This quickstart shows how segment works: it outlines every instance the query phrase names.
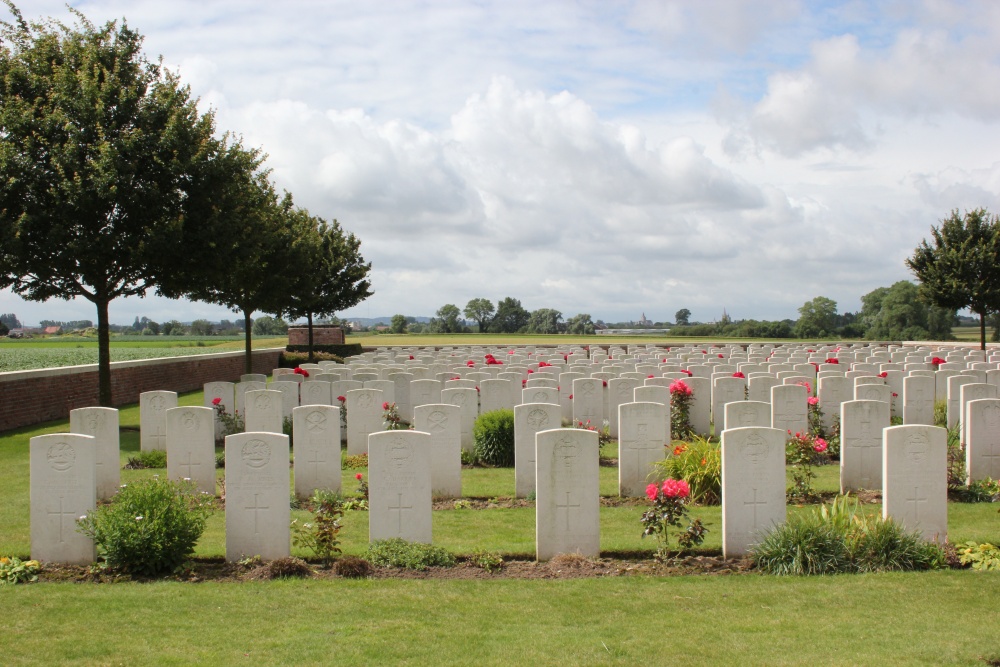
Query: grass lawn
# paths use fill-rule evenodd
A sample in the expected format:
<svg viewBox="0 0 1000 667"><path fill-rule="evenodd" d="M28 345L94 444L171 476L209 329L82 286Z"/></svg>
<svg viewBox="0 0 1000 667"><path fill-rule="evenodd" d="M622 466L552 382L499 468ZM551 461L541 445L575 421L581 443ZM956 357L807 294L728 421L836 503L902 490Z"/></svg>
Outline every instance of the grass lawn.
<svg viewBox="0 0 1000 667"><path fill-rule="evenodd" d="M0 637L0 664L370 664L376 662L446 665L540 664L629 665L649 661L698 665L737 664L984 664L980 658L1000 658L1000 630L991 619L1000 590L1000 576L970 571L788 578L758 575L663 577L636 576L566 580L302 580L249 583L43 584L0 588L6 626ZM528 558L534 553L534 509L526 508L437 510L432 518L435 543L463 556L479 549ZM31 436L66 430L65 422L0 433L0 555L29 556L27 444ZM601 547L605 555L653 551L655 543L639 538L641 506L601 508ZM1000 520L995 505L949 504L949 529L952 542L1000 540ZM464 469L463 495L480 499L514 495L513 470ZM367 513L354 511L345 516L342 545L346 554L362 554L367 544ZM214 514L196 552L200 556L224 556L224 515ZM121 410L122 462L139 449L137 406ZM720 508L694 508L710 529L702 553L719 553ZM833 492L839 484L836 465L817 468L816 489ZM599 474L602 495L616 494L616 469L604 466ZM356 490L355 470L343 470L343 491L349 495ZM180 405L201 405L201 391L181 395ZM158 472L122 470L124 483ZM789 507L790 514L812 509Z"/></svg>

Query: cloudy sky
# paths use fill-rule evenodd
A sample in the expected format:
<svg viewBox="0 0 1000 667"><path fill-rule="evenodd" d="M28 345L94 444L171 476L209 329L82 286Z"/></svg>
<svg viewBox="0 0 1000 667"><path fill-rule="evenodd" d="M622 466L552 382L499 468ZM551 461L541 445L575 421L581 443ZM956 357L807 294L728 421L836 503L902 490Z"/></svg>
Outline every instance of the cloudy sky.
<svg viewBox="0 0 1000 667"><path fill-rule="evenodd" d="M610 320L671 320L678 309L689 308L694 320L713 321L725 310L734 318L793 319L802 303L820 294L836 300L841 312L858 310L862 294L910 277L903 262L934 224L955 209L1000 206L1000 2L974 1L797 2L793 0L427 1L86 0L69 2L95 23L122 17L146 37L146 53L177 70L206 109L216 110L217 126L266 151L275 182L314 214L338 220L362 240L362 253L372 264L373 297L341 316L432 315L442 304L513 296L529 310L543 307ZM150 297L112 303L111 321L234 318L222 307ZM0 291L0 312L16 312L24 322L97 318L89 302L31 303ZM71 20L62 0L20 1L24 16Z"/></svg>

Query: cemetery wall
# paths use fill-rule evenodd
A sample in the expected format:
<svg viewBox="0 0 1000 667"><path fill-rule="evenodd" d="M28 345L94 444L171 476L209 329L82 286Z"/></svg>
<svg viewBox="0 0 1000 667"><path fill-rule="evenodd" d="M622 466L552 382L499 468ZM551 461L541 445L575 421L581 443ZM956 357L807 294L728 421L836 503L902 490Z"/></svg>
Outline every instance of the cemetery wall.
<svg viewBox="0 0 1000 667"><path fill-rule="evenodd" d="M320 325L314 325L313 330L313 341L314 345L341 345L345 344L344 330L338 326ZM288 330L288 345L291 347L308 345L308 327L290 327Z"/></svg>
<svg viewBox="0 0 1000 667"><path fill-rule="evenodd" d="M99 405L97 364L70 367L0 373L0 432L51 420L68 418L69 410ZM111 363L113 405L117 407L138 402L139 394L146 391L164 390L182 392L201 389L207 381L238 381L244 370L244 351ZM283 348L253 351L253 372L268 374L277 366Z"/></svg>

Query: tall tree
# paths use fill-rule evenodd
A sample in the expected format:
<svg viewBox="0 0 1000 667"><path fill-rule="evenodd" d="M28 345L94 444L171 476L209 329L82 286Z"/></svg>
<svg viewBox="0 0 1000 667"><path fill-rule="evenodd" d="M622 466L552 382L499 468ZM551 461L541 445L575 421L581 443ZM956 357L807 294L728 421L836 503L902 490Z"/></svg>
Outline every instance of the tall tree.
<svg viewBox="0 0 1000 667"><path fill-rule="evenodd" d="M678 325L685 325L689 324L689 319L691 315L691 311L686 308L682 308L675 313L675 323Z"/></svg>
<svg viewBox="0 0 1000 667"><path fill-rule="evenodd" d="M337 312L352 307L372 295L371 284L367 278L372 265L365 262L360 252L360 240L352 233L345 232L336 220L329 222L317 217L310 216L305 210L299 209L294 213L303 218L303 225L312 225L316 231L317 245L306 249L310 257L298 270L299 276L295 288L288 296L285 311L291 319L306 318L308 330L308 352L310 361L314 360L313 319L331 316Z"/></svg>
<svg viewBox="0 0 1000 667"><path fill-rule="evenodd" d="M483 298L474 298L467 303L463 311L466 318L476 321L478 325L478 331L482 333L486 332L490 322L490 319L494 312L494 306L490 300Z"/></svg>
<svg viewBox="0 0 1000 667"><path fill-rule="evenodd" d="M531 312L526 327L526 333L543 334L555 334L559 333L561 324L562 316L561 312L553 309L543 308Z"/></svg>
<svg viewBox="0 0 1000 667"><path fill-rule="evenodd" d="M106 407L112 404L108 312L110 302L120 297L142 295L157 282L149 242L175 225L196 221L185 205L201 185L196 176L201 164L211 160L222 144L215 138L212 114L200 114L188 90L177 77L141 54L142 37L123 21L96 27L75 9L76 25L69 27L52 20L28 24L10 0L4 0L15 21L0 25L0 249L0 287L9 287L28 300L83 297L94 304L97 311L99 352L99 402ZM172 256L184 251L175 243Z"/></svg>
<svg viewBox="0 0 1000 667"><path fill-rule="evenodd" d="M836 324L837 308L836 302L826 297L818 296L804 304L799 309L800 318L796 324L794 330L797 337L804 338L827 337L834 333Z"/></svg>
<svg viewBox="0 0 1000 667"><path fill-rule="evenodd" d="M492 333L516 333L526 326L530 317L528 311L523 308L520 301L511 297L507 297L498 303L496 313L492 320L489 328Z"/></svg>
<svg viewBox="0 0 1000 667"><path fill-rule="evenodd" d="M985 208L967 211L963 217L954 209L939 227L931 226L931 243L925 238L905 263L919 280L922 296L932 303L943 308L958 310L967 308L979 316L981 349L986 350L986 318L992 312L1000 311L1000 217L990 215Z"/></svg>
<svg viewBox="0 0 1000 667"><path fill-rule="evenodd" d="M861 297L863 307L860 315L865 338L876 340L952 340L951 327L956 311L929 305L920 299L918 286L908 281L899 281L888 288L881 287Z"/></svg>
<svg viewBox="0 0 1000 667"><path fill-rule="evenodd" d="M406 317L401 314L397 314L391 317L390 332L393 334L404 334L407 332L408 322Z"/></svg>
<svg viewBox="0 0 1000 667"><path fill-rule="evenodd" d="M446 304L436 311L436 317L432 322L435 326L436 331L440 333L457 333L462 331L462 326L459 322L459 317L461 316L461 312L455 304Z"/></svg>
<svg viewBox="0 0 1000 667"><path fill-rule="evenodd" d="M581 313L572 317L567 320L566 325L567 333L581 335L591 335L595 334L595 327L590 314Z"/></svg>

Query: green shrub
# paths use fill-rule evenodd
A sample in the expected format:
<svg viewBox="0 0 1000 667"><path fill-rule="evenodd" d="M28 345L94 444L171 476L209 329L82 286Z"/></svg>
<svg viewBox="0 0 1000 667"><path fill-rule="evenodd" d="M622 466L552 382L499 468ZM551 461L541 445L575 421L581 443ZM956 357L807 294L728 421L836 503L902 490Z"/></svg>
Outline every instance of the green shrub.
<svg viewBox="0 0 1000 667"><path fill-rule="evenodd" d="M469 562L475 566L480 568L490 573L496 573L503 569L504 563L502 556L497 552L490 552L482 550L476 550L469 558Z"/></svg>
<svg viewBox="0 0 1000 667"><path fill-rule="evenodd" d="M985 478L957 488L953 490L953 497L961 502L974 503L997 502L1000 497L1000 483L990 478Z"/></svg>
<svg viewBox="0 0 1000 667"><path fill-rule="evenodd" d="M455 557L444 548L426 544L406 541L399 538L391 539L374 541L370 544L366 553L366 560L377 566L386 567L399 567L416 570L423 570L435 566L450 567L455 565Z"/></svg>
<svg viewBox="0 0 1000 667"><path fill-rule="evenodd" d="M934 424L940 427L947 428L947 400L942 399L934 403Z"/></svg>
<svg viewBox="0 0 1000 667"><path fill-rule="evenodd" d="M124 467L127 469L161 469L167 467L167 456L165 450L152 450L140 452L130 457Z"/></svg>
<svg viewBox="0 0 1000 667"><path fill-rule="evenodd" d="M342 364L345 357L363 353L360 345L354 344L352 345L314 345L314 362L327 361L332 361ZM286 351L279 356L279 367L286 368L294 368L304 363L309 363L308 345L300 346L286 346Z"/></svg>
<svg viewBox="0 0 1000 667"><path fill-rule="evenodd" d="M0 586L13 585L20 583L28 583L37 581L41 566L39 562L35 560L23 561L16 557L13 556L9 557L0 557Z"/></svg>
<svg viewBox="0 0 1000 667"><path fill-rule="evenodd" d="M195 545L205 528L207 516L211 511L211 498L206 494L198 494L192 482L175 482L155 477L124 485L108 504L100 506L78 522L78 530L94 540L99 554L109 568L127 573L153 576L177 570L184 565L194 551Z"/></svg>
<svg viewBox="0 0 1000 667"><path fill-rule="evenodd" d="M985 571L990 570L1000 570L1000 548L990 543L978 544L970 541L961 546L958 550L959 559L962 564L971 564L972 569ZM0 583L2 583L2 577L0 577Z"/></svg>
<svg viewBox="0 0 1000 667"><path fill-rule="evenodd" d="M474 449L476 459L484 464L499 467L512 467L514 463L514 412L507 408L483 413L476 420L473 427Z"/></svg>
<svg viewBox="0 0 1000 667"><path fill-rule="evenodd" d="M690 501L697 504L708 505L718 505L721 501L721 447L705 438L695 436L688 443L676 443L669 457L655 463L654 475L659 480L671 478L686 481L690 489Z"/></svg>
<svg viewBox="0 0 1000 667"><path fill-rule="evenodd" d="M796 515L768 534L751 549L751 557L760 569L771 574L790 575L923 570L945 567L945 553L939 545L923 540L919 533L906 531L901 524L878 515L866 516L855 498L842 496L812 512Z"/></svg>

